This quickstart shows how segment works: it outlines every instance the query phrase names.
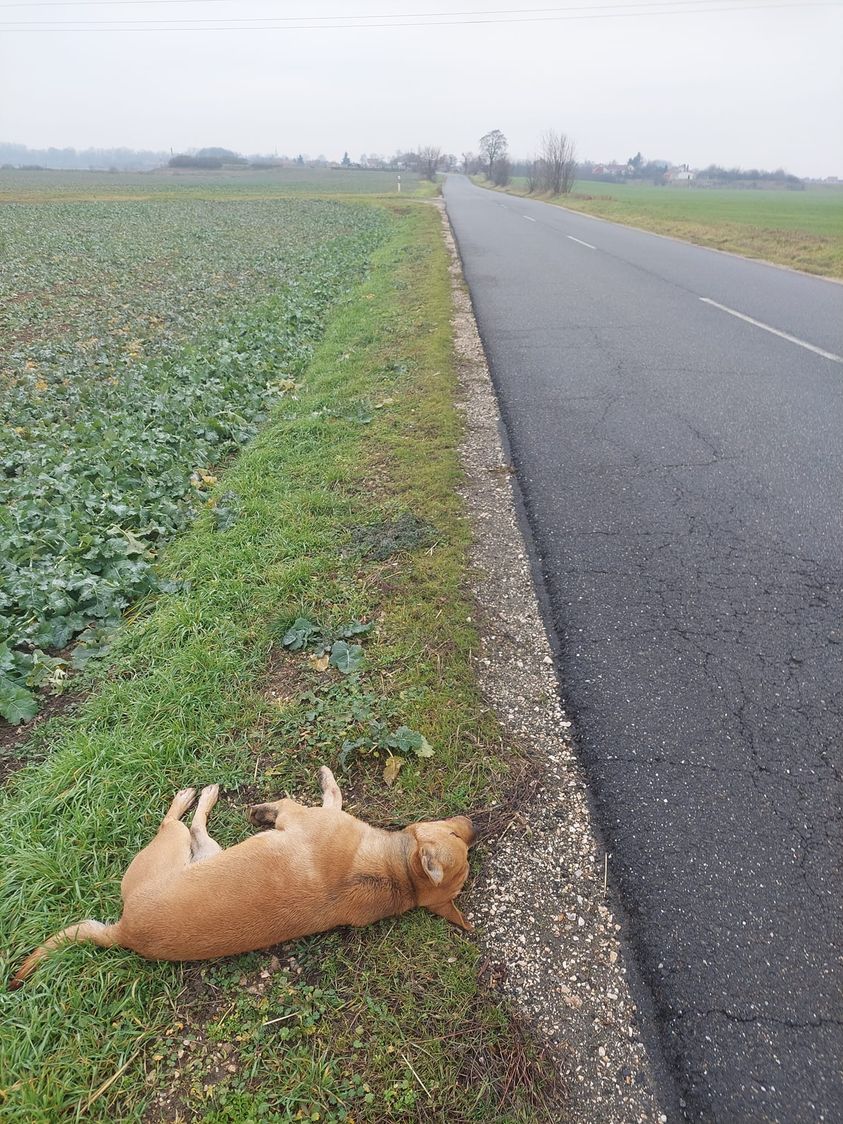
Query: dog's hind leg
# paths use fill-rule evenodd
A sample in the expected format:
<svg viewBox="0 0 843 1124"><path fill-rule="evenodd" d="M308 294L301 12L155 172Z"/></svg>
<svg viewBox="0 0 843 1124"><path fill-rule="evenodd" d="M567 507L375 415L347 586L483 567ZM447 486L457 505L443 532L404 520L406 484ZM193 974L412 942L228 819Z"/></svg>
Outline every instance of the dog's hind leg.
<svg viewBox="0 0 843 1124"><path fill-rule="evenodd" d="M190 830L190 861L194 863L211 857L222 850L221 846L209 836L207 829L207 816L217 801L219 792L219 786L215 784L205 787L202 791L193 818Z"/></svg>
<svg viewBox="0 0 843 1124"><path fill-rule="evenodd" d="M124 874L121 884L121 892L125 902L134 890L148 882L160 880L167 872L182 869L189 863L191 851L191 834L181 820L195 799L195 789L187 788L177 793L163 819L156 837L134 859ZM21 985L40 959L53 949L66 942L91 941L103 947L110 947L119 944L122 920L112 925L105 925L98 921L88 919L65 928L53 936L28 957L10 982L10 987L15 988Z"/></svg>
<svg viewBox="0 0 843 1124"><path fill-rule="evenodd" d="M180 869L189 864L191 852L191 833L180 818L188 811L195 797L195 789L187 788L177 793L166 814L154 839L137 854L123 876L121 884L121 892L124 899L136 888L149 881L157 879L165 872Z"/></svg>
<svg viewBox="0 0 843 1124"><path fill-rule="evenodd" d="M323 807L341 810L342 806L342 797L341 792L330 769L323 765L319 770L318 774L323 796Z"/></svg>

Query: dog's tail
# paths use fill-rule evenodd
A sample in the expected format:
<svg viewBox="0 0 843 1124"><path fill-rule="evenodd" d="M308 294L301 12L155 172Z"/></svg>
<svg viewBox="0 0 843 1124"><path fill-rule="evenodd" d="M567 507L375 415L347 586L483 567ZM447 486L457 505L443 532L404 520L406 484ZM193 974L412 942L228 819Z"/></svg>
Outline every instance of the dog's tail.
<svg viewBox="0 0 843 1124"><path fill-rule="evenodd" d="M64 943L91 941L102 947L112 947L119 943L118 924L104 924L95 920L88 919L65 928L54 935L29 955L9 982L9 989L18 989L32 972L39 961L49 952Z"/></svg>

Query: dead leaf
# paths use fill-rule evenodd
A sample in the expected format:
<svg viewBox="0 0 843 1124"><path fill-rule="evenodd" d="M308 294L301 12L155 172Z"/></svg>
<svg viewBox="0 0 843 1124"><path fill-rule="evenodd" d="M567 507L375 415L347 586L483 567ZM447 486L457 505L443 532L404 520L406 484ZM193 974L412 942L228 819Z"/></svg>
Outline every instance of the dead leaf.
<svg viewBox="0 0 843 1124"><path fill-rule="evenodd" d="M383 779L388 786L391 786L397 778L401 768L404 763L404 759L396 756L388 756L383 772Z"/></svg>
<svg viewBox="0 0 843 1124"><path fill-rule="evenodd" d="M330 655L326 653L319 657L313 656L308 657L314 669L319 672L324 672L328 669L330 660Z"/></svg>

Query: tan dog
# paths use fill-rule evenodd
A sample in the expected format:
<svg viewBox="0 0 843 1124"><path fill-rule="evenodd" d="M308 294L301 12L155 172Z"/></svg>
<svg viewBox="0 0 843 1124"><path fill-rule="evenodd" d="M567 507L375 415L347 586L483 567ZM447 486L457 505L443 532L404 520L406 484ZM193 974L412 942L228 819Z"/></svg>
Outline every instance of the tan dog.
<svg viewBox="0 0 843 1124"><path fill-rule="evenodd" d="M103 947L122 946L148 959L179 961L212 958L251 951L343 925L362 926L422 905L468 931L472 928L453 903L468 875L467 852L475 837L470 819L463 817L415 824L394 833L376 829L342 811L342 796L330 769L321 767L319 777L324 799L321 807L305 807L288 798L252 807L249 816L255 826L275 828L224 850L207 833L207 816L219 797L217 784L203 789L189 830L180 820L196 798L194 788L177 793L154 840L133 859L122 880L123 914L114 925L87 919L58 932L28 957L10 983L17 988L46 953L64 942L91 941Z"/></svg>

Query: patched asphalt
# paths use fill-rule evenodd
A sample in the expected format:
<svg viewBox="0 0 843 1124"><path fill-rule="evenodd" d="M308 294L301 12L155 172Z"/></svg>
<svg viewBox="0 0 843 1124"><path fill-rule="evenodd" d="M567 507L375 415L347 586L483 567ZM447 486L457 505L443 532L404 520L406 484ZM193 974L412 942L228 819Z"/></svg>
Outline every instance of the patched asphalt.
<svg viewBox="0 0 843 1124"><path fill-rule="evenodd" d="M448 177L446 200L498 395L558 638L564 701L610 851L609 876L623 907L638 968L650 991L662 1048L689 1120L827 1122L843 1118L843 927L841 923L841 720L843 684L843 365L736 316L736 312L834 355L843 356L843 286L472 187L460 177Z"/></svg>

